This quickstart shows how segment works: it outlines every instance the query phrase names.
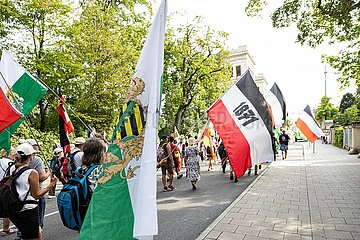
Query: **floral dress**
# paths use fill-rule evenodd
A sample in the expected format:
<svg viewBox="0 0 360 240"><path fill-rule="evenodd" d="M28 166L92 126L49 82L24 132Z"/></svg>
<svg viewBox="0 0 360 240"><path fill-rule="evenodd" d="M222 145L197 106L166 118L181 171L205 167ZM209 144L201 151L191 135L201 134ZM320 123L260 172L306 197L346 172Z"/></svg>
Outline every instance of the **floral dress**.
<svg viewBox="0 0 360 240"><path fill-rule="evenodd" d="M189 146L191 147L186 148L185 152L187 157L188 157L187 162L187 178L191 181L196 181L200 180L200 173L199 156L199 152L197 148L195 147Z"/></svg>

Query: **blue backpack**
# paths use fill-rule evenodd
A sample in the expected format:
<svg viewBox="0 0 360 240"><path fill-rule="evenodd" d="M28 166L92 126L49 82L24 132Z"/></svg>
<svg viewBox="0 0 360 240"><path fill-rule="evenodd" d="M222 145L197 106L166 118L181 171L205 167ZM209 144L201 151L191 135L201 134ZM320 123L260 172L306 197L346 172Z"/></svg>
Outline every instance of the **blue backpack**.
<svg viewBox="0 0 360 240"><path fill-rule="evenodd" d="M87 209L90 202L91 197L88 179L87 178L92 171L99 165L94 165L89 168L84 174L80 173L80 168L77 169L73 177L69 179L68 183L65 183L63 188L59 194L57 199L57 203L59 211L60 216L63 223L65 227L75 230L80 230L81 227L84 220Z"/></svg>

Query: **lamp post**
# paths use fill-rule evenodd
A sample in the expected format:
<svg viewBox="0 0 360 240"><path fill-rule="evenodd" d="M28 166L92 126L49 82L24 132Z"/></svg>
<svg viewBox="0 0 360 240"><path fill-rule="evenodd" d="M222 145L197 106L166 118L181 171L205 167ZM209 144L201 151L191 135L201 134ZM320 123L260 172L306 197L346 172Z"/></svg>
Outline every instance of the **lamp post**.
<svg viewBox="0 0 360 240"><path fill-rule="evenodd" d="M326 87L327 89L326 80L326 73L327 75L326 64L325 67L324 75L325 83L325 97L327 94Z"/></svg>

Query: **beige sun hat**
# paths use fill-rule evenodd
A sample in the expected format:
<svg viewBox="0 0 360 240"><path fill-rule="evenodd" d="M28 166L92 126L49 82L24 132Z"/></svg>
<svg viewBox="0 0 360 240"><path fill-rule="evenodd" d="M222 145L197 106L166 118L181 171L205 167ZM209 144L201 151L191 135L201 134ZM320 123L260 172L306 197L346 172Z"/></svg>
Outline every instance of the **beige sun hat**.
<svg viewBox="0 0 360 240"><path fill-rule="evenodd" d="M80 145L85 143L86 142L85 138L81 137L77 137L76 139L75 137L75 145Z"/></svg>
<svg viewBox="0 0 360 240"><path fill-rule="evenodd" d="M194 137L190 137L188 140L189 146L194 146L196 143L196 141Z"/></svg>

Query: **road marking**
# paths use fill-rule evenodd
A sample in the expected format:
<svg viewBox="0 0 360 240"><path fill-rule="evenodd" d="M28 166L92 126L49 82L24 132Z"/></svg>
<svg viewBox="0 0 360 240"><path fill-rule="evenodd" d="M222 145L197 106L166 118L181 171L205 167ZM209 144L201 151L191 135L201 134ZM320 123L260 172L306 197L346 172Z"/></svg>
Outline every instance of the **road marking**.
<svg viewBox="0 0 360 240"><path fill-rule="evenodd" d="M51 216L56 214L60 212L59 211L55 211L55 212L50 213L43 216L46 217Z"/></svg>

